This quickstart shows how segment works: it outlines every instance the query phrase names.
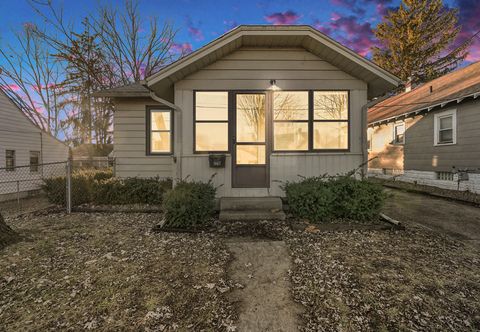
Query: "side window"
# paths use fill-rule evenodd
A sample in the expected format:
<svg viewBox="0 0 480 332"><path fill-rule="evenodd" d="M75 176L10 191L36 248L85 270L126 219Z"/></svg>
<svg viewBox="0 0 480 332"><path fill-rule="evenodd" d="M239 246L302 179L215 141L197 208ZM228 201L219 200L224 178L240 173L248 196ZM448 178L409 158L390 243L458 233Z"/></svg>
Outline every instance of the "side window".
<svg viewBox="0 0 480 332"><path fill-rule="evenodd" d="M5 168L6 166L6 171L14 171L15 169L15 150L6 150L6 155L5 162L6 160Z"/></svg>
<svg viewBox="0 0 480 332"><path fill-rule="evenodd" d="M40 157L40 152L38 151L30 151L30 172L37 172L39 171Z"/></svg>
<svg viewBox="0 0 480 332"><path fill-rule="evenodd" d="M165 109L152 109L147 113L149 114L148 129L148 154L170 154L173 152L172 145L172 127L172 111Z"/></svg>
<svg viewBox="0 0 480 332"><path fill-rule="evenodd" d="M195 152L226 152L229 150L228 143L228 92L204 91L195 92L195 103L194 107L195 117Z"/></svg>
<svg viewBox="0 0 480 332"><path fill-rule="evenodd" d="M404 144L405 142L405 123L403 122L401 123L396 123L394 124L393 133L393 143L396 144Z"/></svg>
<svg viewBox="0 0 480 332"><path fill-rule="evenodd" d="M448 111L442 112L434 115L434 145L441 145L456 144L456 110L450 110Z"/></svg>

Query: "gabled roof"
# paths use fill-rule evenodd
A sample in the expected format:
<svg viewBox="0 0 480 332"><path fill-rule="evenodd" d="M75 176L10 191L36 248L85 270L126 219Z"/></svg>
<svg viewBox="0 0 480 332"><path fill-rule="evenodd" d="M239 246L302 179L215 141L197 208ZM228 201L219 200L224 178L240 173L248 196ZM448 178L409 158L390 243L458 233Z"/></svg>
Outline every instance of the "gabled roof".
<svg viewBox="0 0 480 332"><path fill-rule="evenodd" d="M369 97L379 96L399 85L400 79L367 59L361 56L310 26L302 25L273 26L269 25L242 25L228 32L194 52L172 63L146 79L148 87L153 88L157 91L166 91L176 82L210 64L241 47L301 47L316 55L349 74L368 83Z"/></svg>
<svg viewBox="0 0 480 332"><path fill-rule="evenodd" d="M369 108L368 113L368 120L369 124L392 121L400 117L417 114L421 112L428 111L438 107L441 108L453 102L459 103L467 98L476 98L480 96L480 62L476 62L468 66L445 75L422 85L409 92L405 92L386 99Z"/></svg>

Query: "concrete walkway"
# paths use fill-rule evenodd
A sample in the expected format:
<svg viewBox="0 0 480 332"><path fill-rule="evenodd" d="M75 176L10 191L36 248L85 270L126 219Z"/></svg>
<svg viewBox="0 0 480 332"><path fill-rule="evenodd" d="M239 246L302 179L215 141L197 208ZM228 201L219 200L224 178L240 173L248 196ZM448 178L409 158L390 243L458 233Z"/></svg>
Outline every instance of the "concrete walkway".
<svg viewBox="0 0 480 332"><path fill-rule="evenodd" d="M394 195L388 199L384 210L387 215L406 223L414 223L419 224L435 231L443 233L457 239L480 247L480 208L475 206L451 200L443 199L421 194L411 193L394 189L388 189L387 192Z"/></svg>
<svg viewBox="0 0 480 332"><path fill-rule="evenodd" d="M301 309L291 300L288 272L291 263L287 247L283 241L259 241L240 239L232 239L227 244L228 249L232 252L235 258L230 267L229 273L232 280L245 286L244 288L235 290L232 294L232 300L239 303L240 310L239 314L238 331L242 332L273 331L284 331L293 332L298 331L298 325L297 317Z"/></svg>

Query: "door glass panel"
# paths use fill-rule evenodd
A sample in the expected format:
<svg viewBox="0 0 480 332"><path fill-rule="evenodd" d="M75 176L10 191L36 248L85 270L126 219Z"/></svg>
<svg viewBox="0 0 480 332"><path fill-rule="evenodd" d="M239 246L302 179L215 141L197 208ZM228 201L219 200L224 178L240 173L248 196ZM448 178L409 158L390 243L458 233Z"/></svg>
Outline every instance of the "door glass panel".
<svg viewBox="0 0 480 332"><path fill-rule="evenodd" d="M236 150L236 161L237 165L264 165L266 158L265 159L266 154L265 145L237 145Z"/></svg>
<svg viewBox="0 0 480 332"><path fill-rule="evenodd" d="M236 138L237 142L265 142L265 95L261 94L238 94L236 97L237 104L236 121Z"/></svg>

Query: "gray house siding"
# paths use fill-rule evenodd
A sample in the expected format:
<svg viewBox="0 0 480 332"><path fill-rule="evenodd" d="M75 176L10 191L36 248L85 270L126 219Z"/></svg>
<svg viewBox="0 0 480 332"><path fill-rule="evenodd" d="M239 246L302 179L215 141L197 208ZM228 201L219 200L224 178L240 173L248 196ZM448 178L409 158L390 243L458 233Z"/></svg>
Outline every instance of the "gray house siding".
<svg viewBox="0 0 480 332"><path fill-rule="evenodd" d="M405 170L433 171L451 171L453 165L457 168L480 168L480 100L472 100L437 111L428 113L419 121L412 124L407 128L406 137L408 137L405 147ZM455 108L457 111L457 139L455 145L437 146L434 145L434 114Z"/></svg>

